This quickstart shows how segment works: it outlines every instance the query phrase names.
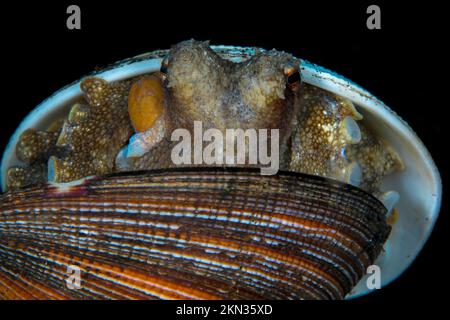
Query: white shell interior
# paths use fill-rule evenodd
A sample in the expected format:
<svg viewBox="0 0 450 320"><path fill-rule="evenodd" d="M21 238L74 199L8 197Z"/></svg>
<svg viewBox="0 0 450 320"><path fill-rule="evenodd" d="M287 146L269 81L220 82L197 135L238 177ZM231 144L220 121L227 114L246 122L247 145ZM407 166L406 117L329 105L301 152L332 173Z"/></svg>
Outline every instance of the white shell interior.
<svg viewBox="0 0 450 320"><path fill-rule="evenodd" d="M439 173L430 155L424 145L413 131L402 119L375 97L354 83L335 73L306 61L302 61L302 77L303 81L350 99L359 106L359 110L370 123L372 128L381 136L388 141L395 150L399 153L405 164L405 170L389 177L383 184L383 190L397 190L400 195L400 200L396 207L399 212L399 217L393 228L389 238L385 246L385 250L376 261L381 270L381 285L384 286L397 278L411 264L422 248L429 236L439 213L441 200L441 182ZM23 121L13 135L3 155L1 166L1 178L2 188L5 192L5 173L9 167L18 163L14 152L14 148L21 133L26 129L31 128L42 129L47 127L53 120L67 113L72 102L79 98L81 94L78 81L60 90L36 107ZM123 64L118 63L116 67L110 68L96 74L108 81L115 81L158 70L162 59L156 58L139 59L134 62ZM215 50L226 53L231 60L239 61L241 53L251 54L253 49L223 46L212 46ZM346 298L352 298L372 292L367 285L365 276Z"/></svg>

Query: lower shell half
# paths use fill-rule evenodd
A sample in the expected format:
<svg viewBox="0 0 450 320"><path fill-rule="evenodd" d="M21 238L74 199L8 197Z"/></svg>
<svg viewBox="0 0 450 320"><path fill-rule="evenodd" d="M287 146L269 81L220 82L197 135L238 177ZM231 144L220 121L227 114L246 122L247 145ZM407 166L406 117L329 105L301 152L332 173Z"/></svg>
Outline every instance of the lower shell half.
<svg viewBox="0 0 450 320"><path fill-rule="evenodd" d="M376 198L357 188L332 180L303 174L281 173L275 176L260 176L258 171L247 169L208 169L157 171L131 174L115 174L101 179L87 178L69 186L49 186L3 195L0 207L0 297L10 299L104 298L222 299L342 299L356 284L379 254L390 230L386 220L386 209ZM79 290L71 290L66 282L74 269L79 273Z"/></svg>

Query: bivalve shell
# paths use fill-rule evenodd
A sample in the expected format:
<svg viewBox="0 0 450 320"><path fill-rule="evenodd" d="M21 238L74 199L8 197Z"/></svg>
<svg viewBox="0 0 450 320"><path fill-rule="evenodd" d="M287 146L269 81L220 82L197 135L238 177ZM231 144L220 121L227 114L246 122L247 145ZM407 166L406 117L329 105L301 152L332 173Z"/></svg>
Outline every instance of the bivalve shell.
<svg viewBox="0 0 450 320"><path fill-rule="evenodd" d="M331 180L302 174L280 173L275 176L261 176L257 170L235 169L231 170L202 168L155 171L87 178L73 183L52 185L4 194L0 200L0 298L24 298L98 298L233 299L342 299L354 286L379 254L390 230L386 222L386 209L377 199L357 188ZM81 289L71 290L66 286L67 270L74 267L80 269Z"/></svg>

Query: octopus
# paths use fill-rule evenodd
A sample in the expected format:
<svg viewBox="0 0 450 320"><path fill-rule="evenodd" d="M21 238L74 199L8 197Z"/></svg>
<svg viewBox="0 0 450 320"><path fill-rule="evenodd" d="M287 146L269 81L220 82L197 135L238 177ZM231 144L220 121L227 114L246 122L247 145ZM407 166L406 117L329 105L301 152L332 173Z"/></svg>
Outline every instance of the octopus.
<svg viewBox="0 0 450 320"><path fill-rule="evenodd" d="M174 143L171 139L171 133L179 127L193 132L195 121L201 121L205 129L213 128L225 132L226 128L244 129L279 129L280 159L280 169L322 176L352 184L383 199L387 197L391 200L398 195L382 193L379 188L385 176L403 168L403 164L396 152L370 129L355 105L351 101L316 87L301 82L300 61L289 54L274 50L257 52L245 61L237 63L223 58L209 47L209 42L190 40L174 45L162 63L160 71L131 79L110 83L101 78L91 77L83 80L80 85L83 95L82 99L72 107L66 119L45 131L28 130L23 133L16 148L16 155L23 165L10 168L7 176L8 189L18 189L47 182L67 182L88 176L116 172L176 167L170 157Z"/></svg>
<svg viewBox="0 0 450 320"><path fill-rule="evenodd" d="M170 139L170 135L176 128L186 128L193 134L195 121L201 122L204 130L211 128L217 129L224 133L227 128L240 129L279 129L280 153L287 159L280 159L281 163L287 161L288 141L295 124L299 106L299 61L289 54L274 50L257 53L247 61L242 63L234 63L221 57L210 48L208 42L188 41L174 46L162 64L163 77L167 98L167 104L163 109L156 108L149 113L151 118L154 119L154 111L158 111L159 117L152 126L145 131L134 136L130 144L120 155L118 159L119 167L129 170L138 170L154 168L167 168L175 166L169 156L174 144ZM135 92L145 91L145 83L138 83L140 89Z"/></svg>

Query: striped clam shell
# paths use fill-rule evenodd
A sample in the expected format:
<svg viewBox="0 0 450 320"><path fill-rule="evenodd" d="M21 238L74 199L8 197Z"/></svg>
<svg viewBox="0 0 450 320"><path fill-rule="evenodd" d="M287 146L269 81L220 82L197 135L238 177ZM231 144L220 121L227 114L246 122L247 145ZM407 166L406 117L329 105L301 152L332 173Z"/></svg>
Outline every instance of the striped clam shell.
<svg viewBox="0 0 450 320"><path fill-rule="evenodd" d="M386 222L386 210L380 202L360 189L334 181L309 175L281 172L274 176L261 176L258 170L244 169L185 168L93 177L69 184L48 186L1 195L0 203L0 297L12 299L109 299L131 298L136 299L160 298L171 299L342 299L355 285L379 254L390 230ZM80 269L81 288L74 290L67 287L67 266L75 266Z"/></svg>

